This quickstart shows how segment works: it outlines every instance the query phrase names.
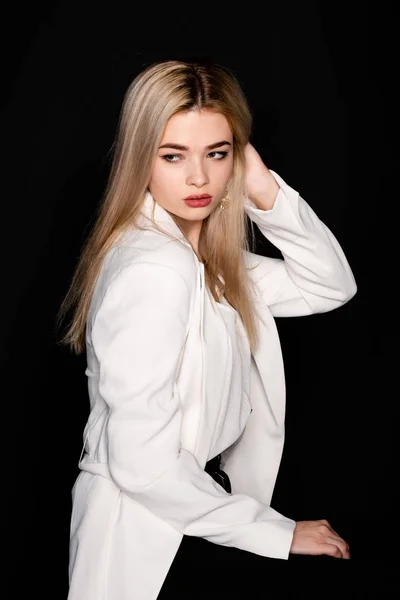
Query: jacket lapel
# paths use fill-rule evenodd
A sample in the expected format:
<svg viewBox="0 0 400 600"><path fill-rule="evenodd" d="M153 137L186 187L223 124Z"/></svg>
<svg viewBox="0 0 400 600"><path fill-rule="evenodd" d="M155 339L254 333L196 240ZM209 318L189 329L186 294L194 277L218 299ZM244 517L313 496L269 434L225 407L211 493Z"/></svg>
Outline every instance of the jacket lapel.
<svg viewBox="0 0 400 600"><path fill-rule="evenodd" d="M159 231L158 227L162 229L165 233L188 246L191 247L190 243L188 242L183 233L170 214L170 213L155 201L151 193L147 190L141 210L142 220L139 225L145 224L148 228L149 227L157 231Z"/></svg>
<svg viewBox="0 0 400 600"><path fill-rule="evenodd" d="M214 310L213 302L205 290L204 266L195 258L198 274L191 327L186 340L176 391L185 399L185 413L182 429L182 445L193 453L202 465L208 460L208 453L212 439L209 434L218 417L217 410L223 395L229 392L229 373L232 366L232 357L227 346L225 325L218 310ZM275 322L267 306L256 298L256 307L258 311L260 331L260 344L253 357L265 391L271 414L279 430L282 426L285 413L285 385L282 358L278 353L280 346ZM168 235L191 248L182 231L175 222L170 214L154 200L150 192L147 191L141 211L143 225L157 230L158 226Z"/></svg>
<svg viewBox="0 0 400 600"><path fill-rule="evenodd" d="M275 321L267 305L261 300L255 299L259 325L259 345L253 357L258 370L270 410L278 429L283 427L285 416L285 400L286 394L283 361L277 328Z"/></svg>

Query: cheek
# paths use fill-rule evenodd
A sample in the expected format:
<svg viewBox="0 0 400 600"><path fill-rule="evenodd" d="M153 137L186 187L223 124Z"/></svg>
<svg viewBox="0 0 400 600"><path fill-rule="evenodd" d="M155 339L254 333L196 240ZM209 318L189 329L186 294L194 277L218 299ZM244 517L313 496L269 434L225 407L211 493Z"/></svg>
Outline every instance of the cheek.
<svg viewBox="0 0 400 600"><path fill-rule="evenodd" d="M165 164L161 163L157 163L152 171L149 186L154 190L161 190L167 193L177 186L181 187L182 183L186 181L188 166L183 163L174 165ZM233 172L233 158L228 158L221 161L215 161L206 166L211 183L224 190L226 187Z"/></svg>
<svg viewBox="0 0 400 600"><path fill-rule="evenodd" d="M160 189L167 188L173 186L175 181L179 180L179 174L177 169L167 168L171 165L164 165L159 163L153 170L151 175L150 184L151 187Z"/></svg>
<svg viewBox="0 0 400 600"><path fill-rule="evenodd" d="M231 158L231 160L227 160L222 162L221 167L218 174L221 182L225 187L233 173L233 162Z"/></svg>

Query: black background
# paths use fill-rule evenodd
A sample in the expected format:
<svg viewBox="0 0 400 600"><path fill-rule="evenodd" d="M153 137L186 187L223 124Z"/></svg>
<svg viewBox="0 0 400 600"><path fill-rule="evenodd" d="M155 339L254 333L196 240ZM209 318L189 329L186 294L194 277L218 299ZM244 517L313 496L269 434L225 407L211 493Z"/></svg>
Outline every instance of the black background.
<svg viewBox="0 0 400 600"><path fill-rule="evenodd" d="M395 332L398 297L394 249L398 195L393 147L392 82L396 80L394 14L391 4L308 2L264 2L257 5L180 4L133 6L129 3L56 3L16 4L3 10L2 178L2 347L2 540L7 562L2 562L5 599L25 598L27 593L54 600L66 598L70 501L70 491L76 476L88 406L84 357L75 358L56 344L55 317L104 187L110 163L110 151L123 95L132 78L145 66L158 59L208 56L233 69L242 85L255 117L252 141L264 160L304 197L335 234L346 253L358 283L358 294L345 306L328 314L278 320L287 376L286 444L273 500L273 507L295 520L326 518L351 545L352 561L308 561L302 577L293 578L293 588L306 597L308 588L324 572L320 597L327 597L332 580L346 572L342 597L369 598L393 597L400 589L392 576L398 563L397 454ZM276 251L258 235L258 253L274 256Z"/></svg>

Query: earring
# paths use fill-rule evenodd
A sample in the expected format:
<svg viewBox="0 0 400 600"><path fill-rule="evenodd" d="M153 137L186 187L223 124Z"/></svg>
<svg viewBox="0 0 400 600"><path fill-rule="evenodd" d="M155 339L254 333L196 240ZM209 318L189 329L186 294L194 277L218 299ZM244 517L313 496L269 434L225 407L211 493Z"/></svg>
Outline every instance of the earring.
<svg viewBox="0 0 400 600"><path fill-rule="evenodd" d="M222 198L219 204L219 207L221 211L229 207L231 198L230 197L228 189L227 188L225 196Z"/></svg>

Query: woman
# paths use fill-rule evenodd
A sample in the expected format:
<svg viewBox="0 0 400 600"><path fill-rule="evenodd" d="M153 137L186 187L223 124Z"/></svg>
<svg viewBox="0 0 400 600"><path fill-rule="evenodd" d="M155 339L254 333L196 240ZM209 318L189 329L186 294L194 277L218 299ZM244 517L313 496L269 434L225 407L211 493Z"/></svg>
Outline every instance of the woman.
<svg viewBox="0 0 400 600"><path fill-rule="evenodd" d="M89 239L60 312L62 316L73 306L74 316L63 340L77 352L86 351L90 409L79 466L80 471L72 491L69 600L149 600L168 597L194 597L202 578L194 578L187 589L175 585L185 573L178 558L189 549L204 558L218 548L225 558L241 556L242 569L274 559L287 559L290 553L350 558L348 545L325 520L296 522L278 513L270 505L284 443L285 386L282 356L274 317L308 315L335 309L350 300L357 290L352 273L337 240L298 193L265 165L249 140L252 119L243 93L232 72L221 66L196 62L165 61L148 66L132 83L124 99L109 184L93 231ZM255 223L265 237L280 250L284 259L271 259L250 252L247 224Z"/></svg>

